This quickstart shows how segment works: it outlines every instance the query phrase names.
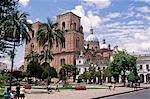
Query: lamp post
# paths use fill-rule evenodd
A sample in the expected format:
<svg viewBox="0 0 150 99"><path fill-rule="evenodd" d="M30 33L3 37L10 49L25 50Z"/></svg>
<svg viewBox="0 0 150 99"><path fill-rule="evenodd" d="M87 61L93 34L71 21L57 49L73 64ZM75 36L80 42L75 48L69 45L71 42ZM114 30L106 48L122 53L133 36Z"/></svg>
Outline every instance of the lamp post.
<svg viewBox="0 0 150 99"><path fill-rule="evenodd" d="M98 67L98 70L100 74L99 78L99 82L101 86L102 84L102 80L101 75L102 75L100 67Z"/></svg>

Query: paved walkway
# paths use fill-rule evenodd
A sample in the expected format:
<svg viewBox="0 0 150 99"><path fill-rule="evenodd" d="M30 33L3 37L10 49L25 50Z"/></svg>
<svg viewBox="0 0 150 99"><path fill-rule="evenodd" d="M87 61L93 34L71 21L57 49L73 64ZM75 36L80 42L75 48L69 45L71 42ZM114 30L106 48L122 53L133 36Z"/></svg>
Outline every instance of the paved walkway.
<svg viewBox="0 0 150 99"><path fill-rule="evenodd" d="M25 99L88 99L104 96L114 94L125 92L131 91L135 89L131 88L121 87L118 87L114 90L102 89L94 89L80 90L76 91L78 90L62 90L59 92L54 92L54 91L50 94L48 94L47 95L46 90L42 89L33 89L31 90L31 94L26 94L26 95ZM146 86L150 87L150 85L144 85L144 87L148 87Z"/></svg>

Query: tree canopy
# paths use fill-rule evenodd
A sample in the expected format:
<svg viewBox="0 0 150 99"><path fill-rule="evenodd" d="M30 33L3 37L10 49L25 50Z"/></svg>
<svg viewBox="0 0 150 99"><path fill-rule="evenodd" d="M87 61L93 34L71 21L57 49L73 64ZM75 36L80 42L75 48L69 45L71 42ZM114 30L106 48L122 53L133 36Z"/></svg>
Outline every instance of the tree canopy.
<svg viewBox="0 0 150 99"><path fill-rule="evenodd" d="M131 71L136 71L136 57L133 56L124 51L119 51L113 55L113 59L114 60L110 61L109 65L108 69L109 68L113 77L116 78L120 75L123 75L124 79L125 79L126 72L128 71L133 72Z"/></svg>

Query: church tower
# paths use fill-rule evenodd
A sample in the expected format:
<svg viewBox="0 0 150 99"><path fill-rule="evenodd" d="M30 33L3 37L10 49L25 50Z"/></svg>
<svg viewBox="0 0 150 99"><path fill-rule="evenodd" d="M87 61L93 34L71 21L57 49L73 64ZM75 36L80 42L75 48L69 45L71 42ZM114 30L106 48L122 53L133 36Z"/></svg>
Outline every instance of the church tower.
<svg viewBox="0 0 150 99"><path fill-rule="evenodd" d="M81 19L80 17L76 15L71 12L70 12L60 15L57 16L58 28L58 29L63 30L65 31L65 35L64 33L65 39L65 44L63 45L58 46L60 47L56 47L54 46L52 50L52 51L54 55L54 59L52 61L52 65L58 70L60 70L62 65L67 64L77 65L76 64L76 57L79 56L81 50L83 50L84 42L83 28L80 23L80 19Z"/></svg>

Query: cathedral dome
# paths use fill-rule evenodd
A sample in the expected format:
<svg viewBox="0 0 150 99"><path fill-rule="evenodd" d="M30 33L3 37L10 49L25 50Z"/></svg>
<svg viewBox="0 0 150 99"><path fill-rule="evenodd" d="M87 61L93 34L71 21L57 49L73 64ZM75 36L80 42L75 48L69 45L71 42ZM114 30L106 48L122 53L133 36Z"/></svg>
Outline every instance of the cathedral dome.
<svg viewBox="0 0 150 99"><path fill-rule="evenodd" d="M93 29L90 29L91 33L86 39L87 42L99 42L98 38L93 34Z"/></svg>

